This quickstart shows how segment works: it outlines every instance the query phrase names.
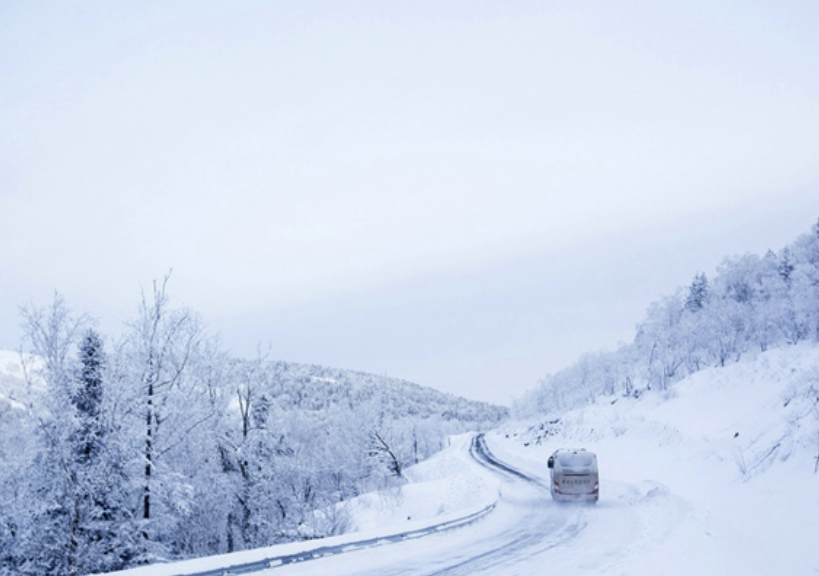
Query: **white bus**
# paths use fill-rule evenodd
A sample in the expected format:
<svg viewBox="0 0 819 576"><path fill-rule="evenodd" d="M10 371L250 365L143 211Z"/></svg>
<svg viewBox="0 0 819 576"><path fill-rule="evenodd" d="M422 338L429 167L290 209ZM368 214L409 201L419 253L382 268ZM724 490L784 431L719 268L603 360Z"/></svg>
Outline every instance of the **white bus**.
<svg viewBox="0 0 819 576"><path fill-rule="evenodd" d="M561 449L556 451L549 457L547 466L550 470L550 489L553 499L557 501L580 501L597 502L599 498L599 480L597 459L595 454L584 449L569 450Z"/></svg>

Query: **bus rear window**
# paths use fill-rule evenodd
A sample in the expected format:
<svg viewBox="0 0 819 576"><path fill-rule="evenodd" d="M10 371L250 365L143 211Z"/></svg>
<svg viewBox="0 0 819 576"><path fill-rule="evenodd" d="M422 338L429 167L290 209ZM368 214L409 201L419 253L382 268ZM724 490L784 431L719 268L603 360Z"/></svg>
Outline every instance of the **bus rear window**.
<svg viewBox="0 0 819 576"><path fill-rule="evenodd" d="M571 468L591 468L594 462L594 456L588 453L579 452L575 453L562 453L558 454L557 459L562 467Z"/></svg>

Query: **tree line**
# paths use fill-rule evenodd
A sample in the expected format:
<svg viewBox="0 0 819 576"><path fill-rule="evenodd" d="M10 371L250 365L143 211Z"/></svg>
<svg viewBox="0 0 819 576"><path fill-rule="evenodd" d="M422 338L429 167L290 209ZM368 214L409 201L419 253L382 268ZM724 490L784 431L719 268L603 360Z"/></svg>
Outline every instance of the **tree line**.
<svg viewBox="0 0 819 576"><path fill-rule="evenodd" d="M87 316L74 314L59 294L49 306L20 308L26 338L21 350L27 392L0 404L0 574L79 574L111 571L136 565L239 550L339 533L348 528L343 503L361 493L402 483L405 468L443 448L448 434L494 426L507 415L504 408L458 398L407 382L367 374L269 360L266 353L250 360L228 356L192 310L173 307L167 293L167 278L142 297L138 311L117 340L103 338Z"/></svg>
<svg viewBox="0 0 819 576"><path fill-rule="evenodd" d="M805 341L819 341L819 221L810 230L777 252L769 251L763 256L748 254L725 258L711 279L703 273L696 274L689 286L683 287L651 304L644 319L638 324L633 342L621 345L617 350L586 353L566 369L542 378L536 387L515 404L515 411L521 416L546 414L591 403L598 397L617 394L638 395L651 390L666 390L675 382L706 367L721 366L738 361L747 353L766 350L771 347L792 345Z"/></svg>

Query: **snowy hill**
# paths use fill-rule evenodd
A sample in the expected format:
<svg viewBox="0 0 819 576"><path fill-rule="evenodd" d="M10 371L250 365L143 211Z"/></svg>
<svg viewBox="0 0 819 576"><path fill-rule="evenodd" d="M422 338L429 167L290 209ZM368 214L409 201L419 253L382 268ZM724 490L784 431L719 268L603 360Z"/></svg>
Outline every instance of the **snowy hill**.
<svg viewBox="0 0 819 576"><path fill-rule="evenodd" d="M813 226L810 234L803 234L776 253L770 250L763 256L748 254L725 258L710 280L704 273L697 274L689 286L680 288L650 304L643 320L637 324L633 342L623 343L614 351L597 351L584 354L571 365L546 376L516 404L517 413L533 417L558 408L565 410L584 405L600 395L640 393L642 389L667 389L680 380L710 366L724 366L764 350L806 342L819 342L819 222Z"/></svg>
<svg viewBox="0 0 819 576"><path fill-rule="evenodd" d="M495 426L510 414L507 408L456 396L401 379L350 370L339 369L317 365L276 361L264 364L266 389L271 396L277 398L281 404L307 411L320 411L342 406L353 408L367 403L376 402L394 417L401 418L410 416L427 418L433 417L470 423L475 429L487 426Z"/></svg>
<svg viewBox="0 0 819 576"><path fill-rule="evenodd" d="M16 496L0 502L0 549L12 551L0 561L0 569L35 574L47 572L94 571L228 552L341 534L351 527L366 527L366 517L350 520L348 507L378 513L388 503L395 517L440 515L454 504L427 502L424 511L394 507L397 487L409 481L408 469L446 447L449 435L494 427L508 414L508 409L463 399L406 381L352 371L282 362L245 361L214 353L205 345L188 349L165 346L143 356L144 349L131 341L132 348L117 348L108 356L98 335L88 331L78 343L67 342L56 362L31 362L33 385L30 390L17 353L2 352L0 365L0 487ZM105 524L111 527L102 537L88 529L82 553L76 553L76 521L95 527L102 508L118 510ZM121 550L113 554L104 540L119 529ZM380 495L351 504L355 497L379 489ZM40 504L51 497L60 512L54 514ZM156 535L145 544L145 523L156 528ZM64 548L40 546L43 538L60 541ZM442 487L430 485L419 493L432 494ZM99 478L111 479L112 484L100 487ZM86 504L97 511L75 511ZM2 528L25 525L25 530ZM79 477L85 496L79 496Z"/></svg>
<svg viewBox="0 0 819 576"><path fill-rule="evenodd" d="M731 366L702 370L679 382L668 392L649 392L640 397L602 397L590 406L508 427L492 436L506 458L543 470L548 455L558 447L584 447L597 453L601 469L601 507L628 507L638 512L636 526L622 525L640 545L623 564L624 574L807 574L819 569L815 540L819 525L819 347L811 344L774 349Z"/></svg>

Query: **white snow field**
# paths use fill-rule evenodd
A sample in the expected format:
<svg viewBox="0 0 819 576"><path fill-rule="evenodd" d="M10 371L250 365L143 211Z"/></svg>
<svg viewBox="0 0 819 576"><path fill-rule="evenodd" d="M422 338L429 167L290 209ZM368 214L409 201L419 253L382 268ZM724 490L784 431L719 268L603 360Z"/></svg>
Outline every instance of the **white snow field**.
<svg viewBox="0 0 819 576"><path fill-rule="evenodd" d="M194 574L262 559L337 546L330 555L255 572L261 575L472 575L592 574L639 575L819 575L819 475L815 471L819 449L819 347L805 345L772 350L730 366L705 370L676 384L668 392L648 391L639 398L607 397L587 407L525 423L516 423L486 436L486 444L495 458L521 474L493 465L467 437L456 438L449 449L409 471L411 482L398 493L368 496L350 504L349 511L362 531L333 538L126 571L133 576ZM549 497L546 458L557 447L584 447L597 453L600 465L601 499L597 505L556 504ZM497 505L480 518L461 527L395 542L387 537L479 511L496 500ZM348 545L359 540L371 540L367 548Z"/></svg>

